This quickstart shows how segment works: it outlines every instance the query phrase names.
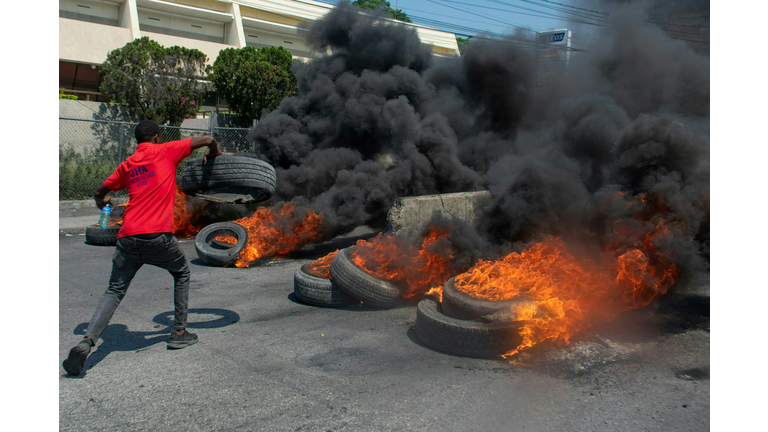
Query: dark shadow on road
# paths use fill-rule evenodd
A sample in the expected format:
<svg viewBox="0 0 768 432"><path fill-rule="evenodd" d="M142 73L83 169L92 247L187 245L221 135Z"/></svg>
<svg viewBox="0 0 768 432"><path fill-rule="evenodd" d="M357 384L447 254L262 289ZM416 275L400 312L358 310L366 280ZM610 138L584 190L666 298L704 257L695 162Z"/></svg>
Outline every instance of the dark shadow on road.
<svg viewBox="0 0 768 432"><path fill-rule="evenodd" d="M173 327L174 311L167 311L154 316L152 321L158 324L158 330L149 332L129 331L124 324L111 324L106 327L100 338L102 342L86 359L81 375L76 377L65 374L68 378L83 378L88 370L93 367L105 358L112 352L119 351L138 351L146 349L158 343L167 342ZM188 309L187 329L208 329L225 327L238 322L241 318L237 313L229 310L209 308ZM80 323L75 329L73 333L77 335L84 335L89 323ZM221 318L204 320L199 315L217 315Z"/></svg>
<svg viewBox="0 0 768 432"><path fill-rule="evenodd" d="M207 329L224 327L236 323L240 320L240 316L235 312L229 310L210 308L197 308L188 310L187 328L192 329ZM168 327L168 332L173 328L174 322L174 311L168 311L157 315L153 318L153 322ZM194 316L197 315L220 315L219 319L204 321Z"/></svg>
<svg viewBox="0 0 768 432"><path fill-rule="evenodd" d="M407 331L406 335L413 343L421 347L435 352L439 352L445 354L445 353L436 350L428 346L421 341L418 337L416 331L415 326L411 326Z"/></svg>
<svg viewBox="0 0 768 432"><path fill-rule="evenodd" d="M102 343L89 355L84 364L83 371L79 376L64 375L68 378L81 378L85 376L88 370L96 365L105 358L112 352L119 351L139 351L161 342L167 342L170 331L168 328L151 332L144 332L128 331L126 326L122 324L113 324L107 326L101 336ZM84 335L89 323L81 323L75 328L74 333L80 335Z"/></svg>

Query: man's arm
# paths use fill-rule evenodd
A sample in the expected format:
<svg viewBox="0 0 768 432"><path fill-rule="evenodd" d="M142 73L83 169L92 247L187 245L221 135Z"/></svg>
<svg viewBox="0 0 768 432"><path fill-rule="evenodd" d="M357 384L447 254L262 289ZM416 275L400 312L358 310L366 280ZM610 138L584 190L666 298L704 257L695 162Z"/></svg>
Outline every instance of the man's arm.
<svg viewBox="0 0 768 432"><path fill-rule="evenodd" d="M95 203L98 208L101 209L108 203L112 204L111 198L106 196L110 189L103 184L96 189L94 195Z"/></svg>
<svg viewBox="0 0 768 432"><path fill-rule="evenodd" d="M195 137L191 139L191 152L203 147L208 147L209 149L208 153L204 157L204 163L207 157L214 157L222 154L218 147L217 141L210 135L200 137Z"/></svg>

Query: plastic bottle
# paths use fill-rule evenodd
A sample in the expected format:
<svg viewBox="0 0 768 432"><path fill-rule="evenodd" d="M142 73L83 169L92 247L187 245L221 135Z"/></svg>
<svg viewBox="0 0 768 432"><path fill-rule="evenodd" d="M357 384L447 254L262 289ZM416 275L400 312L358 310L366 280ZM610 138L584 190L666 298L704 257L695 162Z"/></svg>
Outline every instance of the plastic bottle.
<svg viewBox="0 0 768 432"><path fill-rule="evenodd" d="M100 228L105 229L107 229L109 225L109 222L111 214L111 204L107 203L102 209L99 224Z"/></svg>

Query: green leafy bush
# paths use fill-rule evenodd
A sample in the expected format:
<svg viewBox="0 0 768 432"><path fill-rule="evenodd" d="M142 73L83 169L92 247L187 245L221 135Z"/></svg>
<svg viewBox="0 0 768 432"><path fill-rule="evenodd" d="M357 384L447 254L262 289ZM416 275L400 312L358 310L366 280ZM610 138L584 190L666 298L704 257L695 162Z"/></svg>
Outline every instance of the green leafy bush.
<svg viewBox="0 0 768 432"><path fill-rule="evenodd" d="M254 119L260 119L264 109L274 110L284 98L294 95L297 90L296 78L291 71L292 54L283 47L268 47L258 48L247 46L242 48L228 48L220 51L209 76L220 96L228 102L229 108L238 116L241 126L250 127Z"/></svg>
<svg viewBox="0 0 768 432"><path fill-rule="evenodd" d="M108 176L112 174L118 165L113 158L94 149L87 149L81 152L68 145L60 144L59 153L59 200L80 200L92 198L96 188L104 182Z"/></svg>
<svg viewBox="0 0 768 432"><path fill-rule="evenodd" d="M66 94L63 93L64 89L62 88L61 87L59 94L59 98L62 99L78 100L78 96L74 95Z"/></svg>

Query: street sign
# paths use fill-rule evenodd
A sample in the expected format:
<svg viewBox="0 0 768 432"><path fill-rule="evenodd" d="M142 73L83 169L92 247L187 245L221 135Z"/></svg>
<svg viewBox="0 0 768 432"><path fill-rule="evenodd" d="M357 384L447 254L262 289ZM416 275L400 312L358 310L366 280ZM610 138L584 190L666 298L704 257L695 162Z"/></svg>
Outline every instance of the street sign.
<svg viewBox="0 0 768 432"><path fill-rule="evenodd" d="M543 32L537 32L536 37L536 56L538 64L537 77L537 81L539 85L559 79L567 75L570 57L571 33L567 28Z"/></svg>

